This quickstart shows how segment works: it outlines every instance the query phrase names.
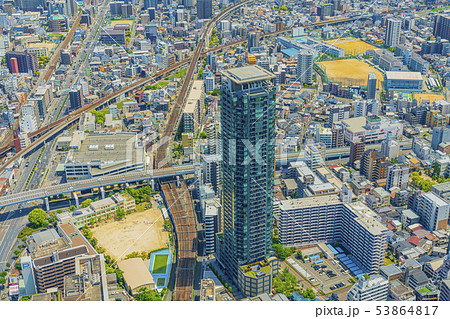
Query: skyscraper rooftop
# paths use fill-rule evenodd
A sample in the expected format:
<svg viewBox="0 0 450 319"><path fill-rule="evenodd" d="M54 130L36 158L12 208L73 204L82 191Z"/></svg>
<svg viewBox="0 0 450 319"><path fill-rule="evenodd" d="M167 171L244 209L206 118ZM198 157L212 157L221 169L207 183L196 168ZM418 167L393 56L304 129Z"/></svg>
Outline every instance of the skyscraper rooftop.
<svg viewBox="0 0 450 319"><path fill-rule="evenodd" d="M237 84L241 84L250 82L266 80L272 79L276 76L259 66L246 66L244 67L231 69L222 71L222 74L226 76L230 79Z"/></svg>

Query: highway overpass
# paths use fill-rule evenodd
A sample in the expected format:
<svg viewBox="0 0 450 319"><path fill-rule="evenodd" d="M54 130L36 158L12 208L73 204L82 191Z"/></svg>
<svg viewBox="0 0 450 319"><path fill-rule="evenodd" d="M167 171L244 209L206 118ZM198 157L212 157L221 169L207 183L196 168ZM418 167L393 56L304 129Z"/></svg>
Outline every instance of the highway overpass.
<svg viewBox="0 0 450 319"><path fill-rule="evenodd" d="M141 181L148 181L159 178L176 176L193 173L194 169L193 165L184 165L169 168L156 170L138 171L115 175L106 176L83 180L77 181L31 190L24 192L8 195L0 197L0 208L12 205L42 199L47 202L49 197L62 194L73 193L80 191L121 184L131 183ZM77 202L76 194L74 197Z"/></svg>

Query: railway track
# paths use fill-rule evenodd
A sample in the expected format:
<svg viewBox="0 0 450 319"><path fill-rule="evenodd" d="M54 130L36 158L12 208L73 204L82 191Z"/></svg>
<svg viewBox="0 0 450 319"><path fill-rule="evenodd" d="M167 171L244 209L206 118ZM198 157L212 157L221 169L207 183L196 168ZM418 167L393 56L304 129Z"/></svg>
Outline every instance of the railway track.
<svg viewBox="0 0 450 319"><path fill-rule="evenodd" d="M176 250L177 254L176 259L176 263L175 284L172 298L176 301L191 301L194 282L198 242L195 220L195 215L190 194L185 182L181 182L180 187L176 187L175 181L161 186L170 214L174 230Z"/></svg>

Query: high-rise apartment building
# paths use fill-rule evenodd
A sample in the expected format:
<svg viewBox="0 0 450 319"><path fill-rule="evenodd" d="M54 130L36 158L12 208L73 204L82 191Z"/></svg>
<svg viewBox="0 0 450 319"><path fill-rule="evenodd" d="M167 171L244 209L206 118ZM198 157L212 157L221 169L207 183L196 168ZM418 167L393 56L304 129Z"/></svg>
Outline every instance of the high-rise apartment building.
<svg viewBox="0 0 450 319"><path fill-rule="evenodd" d="M11 63L11 59L14 58L16 59L18 71L20 73L27 73L31 72L34 73L38 71L38 66L37 57L35 53L30 53L26 51L25 52L13 51L8 51L5 56L6 63L8 68L11 73L17 73L15 69L13 69L13 64Z"/></svg>
<svg viewBox="0 0 450 319"><path fill-rule="evenodd" d="M376 73L369 72L371 73L368 74L367 91L367 99L375 99L376 95L377 78Z"/></svg>
<svg viewBox="0 0 450 319"><path fill-rule="evenodd" d="M355 163L355 162L360 160L363 153L364 153L365 149L365 143L362 141L354 141L350 143L350 151L349 162L352 167Z"/></svg>
<svg viewBox="0 0 450 319"><path fill-rule="evenodd" d="M350 118L350 112L351 108L350 105L346 105L340 104L341 105L336 105L331 108L330 109L329 114L328 127L332 127L334 123L335 123L344 119L346 119Z"/></svg>
<svg viewBox="0 0 450 319"><path fill-rule="evenodd" d="M361 174L365 176L368 180L375 181L381 179L387 178L387 172L388 166L392 165L392 163L388 162L387 163L385 158L381 152L376 150L367 150L362 154L361 159L360 170Z"/></svg>
<svg viewBox="0 0 450 319"><path fill-rule="evenodd" d="M296 82L301 83L312 84L313 82L312 78L313 68L313 54L311 50L307 49L302 49L298 51L297 63L297 67Z"/></svg>
<svg viewBox="0 0 450 319"><path fill-rule="evenodd" d="M342 202L337 195L325 195L281 201L280 206L279 231L279 242L285 246L297 246L318 243L333 243L337 241L346 248L353 261L364 271L370 274L376 274L384 262L384 256L386 245L387 228L376 220L376 214L363 204L359 202L351 203Z"/></svg>
<svg viewBox="0 0 450 319"><path fill-rule="evenodd" d="M391 18L387 20L387 23L385 37L385 45L388 47L394 47L398 45L399 43L400 37L400 33L402 21L399 19Z"/></svg>
<svg viewBox="0 0 450 319"><path fill-rule="evenodd" d="M410 168L407 164L395 164L388 167L387 178L386 183L385 190L389 191L392 187L396 187L400 188L400 190L406 189L408 185Z"/></svg>
<svg viewBox="0 0 450 319"><path fill-rule="evenodd" d="M309 144L305 146L305 161L308 166L311 170L317 169L325 164L325 159L326 147L324 143L320 143L310 144Z"/></svg>
<svg viewBox="0 0 450 319"><path fill-rule="evenodd" d="M433 34L435 37L439 37L450 41L450 15L446 14L440 14L435 16L433 31Z"/></svg>
<svg viewBox="0 0 450 319"><path fill-rule="evenodd" d="M274 168L275 152L274 146L275 132L275 97L276 91L270 80L276 76L258 66L248 66L222 71L223 77L221 92L222 144L223 150L222 175L223 238L220 244L220 261L224 266L226 272L246 295L253 296L272 290L272 277L278 272L277 259L270 255L272 244Z"/></svg>
<svg viewBox="0 0 450 319"><path fill-rule="evenodd" d="M72 109L76 109L80 108L83 104L82 93L82 89L81 85L77 85L73 87L69 92L70 108Z"/></svg>
<svg viewBox="0 0 450 319"><path fill-rule="evenodd" d="M420 217L421 223L427 230L432 231L440 229L447 229L448 218L449 216L450 203L446 201L437 195L431 192L422 194L418 198L417 210L416 212Z"/></svg>
<svg viewBox="0 0 450 319"><path fill-rule="evenodd" d="M197 3L197 13L198 19L210 19L212 16L212 0L198 0Z"/></svg>
<svg viewBox="0 0 450 319"><path fill-rule="evenodd" d="M249 32L248 35L248 51L252 50L250 49L258 46L258 33L256 32Z"/></svg>
<svg viewBox="0 0 450 319"><path fill-rule="evenodd" d="M431 147L432 149L437 150L439 146L439 144L444 143L450 142L450 127L434 127L433 130L432 136Z"/></svg>
<svg viewBox="0 0 450 319"><path fill-rule="evenodd" d="M389 138L381 142L381 154L387 158L387 159L391 159L396 158L399 156L400 148L399 142L391 138Z"/></svg>

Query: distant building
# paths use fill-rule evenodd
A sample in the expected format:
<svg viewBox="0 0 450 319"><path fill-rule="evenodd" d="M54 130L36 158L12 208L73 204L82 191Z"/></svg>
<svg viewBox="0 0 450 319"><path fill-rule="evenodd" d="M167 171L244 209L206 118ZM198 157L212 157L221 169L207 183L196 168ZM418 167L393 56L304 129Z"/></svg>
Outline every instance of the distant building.
<svg viewBox="0 0 450 319"><path fill-rule="evenodd" d="M198 19L210 19L212 16L212 0L198 0L197 3L197 15Z"/></svg>
<svg viewBox="0 0 450 319"><path fill-rule="evenodd" d="M450 127L446 126L447 127L434 127L433 130L432 136L431 147L433 150L437 150L439 146L439 144L444 143L446 143L450 142Z"/></svg>
<svg viewBox="0 0 450 319"><path fill-rule="evenodd" d="M309 144L305 146L305 161L308 166L309 167L313 170L317 169L325 164L325 157L326 147L324 143L318 143L314 144Z"/></svg>
<svg viewBox="0 0 450 319"><path fill-rule="evenodd" d="M385 45L388 47L394 47L399 44L400 37L400 33L402 22L400 19L391 18L387 20L387 24L385 36Z"/></svg>
<svg viewBox="0 0 450 319"><path fill-rule="evenodd" d="M27 52L27 51L23 52L15 51L10 51L6 53L5 58L7 66L11 73L26 73L30 73L28 72L34 73L38 71L38 65L37 58L36 54ZM14 59L12 63L11 64L11 59ZM17 67L16 65L17 62Z"/></svg>
<svg viewBox="0 0 450 319"><path fill-rule="evenodd" d="M313 82L312 78L313 70L313 54L312 50L309 50L303 49L298 51L297 63L297 67L296 82L301 83L312 84Z"/></svg>
<svg viewBox="0 0 450 319"><path fill-rule="evenodd" d="M65 32L68 30L68 26L67 19L64 15L53 15L48 18L48 32L57 33Z"/></svg>
<svg viewBox="0 0 450 319"><path fill-rule="evenodd" d="M355 162L360 160L363 153L364 153L365 147L365 143L361 141L352 141L350 144L350 151L349 162L351 165L352 167L355 163Z"/></svg>
<svg viewBox="0 0 450 319"><path fill-rule="evenodd" d="M126 287L129 292L133 295L137 293L140 289L144 288L151 289L149 290L155 289L155 283L153 278L148 268L144 262L141 258L133 258L129 259L123 260L118 263L119 269L123 271L123 275Z"/></svg>
<svg viewBox="0 0 450 319"><path fill-rule="evenodd" d="M358 281L349 291L347 295L347 301L386 301L388 297L389 289L390 285L387 280L380 276L374 276L368 279L363 276Z"/></svg>
<svg viewBox="0 0 450 319"><path fill-rule="evenodd" d="M386 89L391 90L417 91L422 91L423 82L423 78L421 72L412 72L390 71L385 72L385 85Z"/></svg>
<svg viewBox="0 0 450 319"><path fill-rule="evenodd" d="M399 156L400 148L399 142L393 139L389 138L381 142L381 152L388 160L396 158Z"/></svg>
<svg viewBox="0 0 450 319"><path fill-rule="evenodd" d="M369 72L371 73L368 74L367 91L367 99L375 99L376 97L377 79L376 73Z"/></svg>
<svg viewBox="0 0 450 319"><path fill-rule="evenodd" d="M408 185L410 169L409 165L405 164L395 164L393 165L388 167L388 169L385 189L388 191L393 187L397 187L401 190L406 189Z"/></svg>
<svg viewBox="0 0 450 319"><path fill-rule="evenodd" d="M339 121L350 118L350 112L351 108L350 105L344 105L340 104L332 107L329 112L328 127L332 127L333 125Z"/></svg>
<svg viewBox="0 0 450 319"><path fill-rule="evenodd" d="M249 32L248 35L248 51L249 51L253 48L258 46L258 33L256 32Z"/></svg>
<svg viewBox="0 0 450 319"><path fill-rule="evenodd" d="M433 31L433 35L436 37L439 37L450 41L450 15L446 14L439 14L435 16Z"/></svg>
<svg viewBox="0 0 450 319"><path fill-rule="evenodd" d="M81 85L77 85L73 87L72 88L69 92L69 94L70 108L74 110L79 108L83 106L82 92L82 88Z"/></svg>

